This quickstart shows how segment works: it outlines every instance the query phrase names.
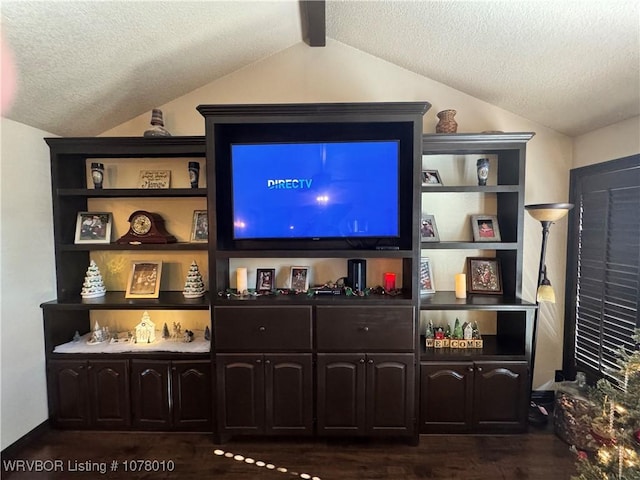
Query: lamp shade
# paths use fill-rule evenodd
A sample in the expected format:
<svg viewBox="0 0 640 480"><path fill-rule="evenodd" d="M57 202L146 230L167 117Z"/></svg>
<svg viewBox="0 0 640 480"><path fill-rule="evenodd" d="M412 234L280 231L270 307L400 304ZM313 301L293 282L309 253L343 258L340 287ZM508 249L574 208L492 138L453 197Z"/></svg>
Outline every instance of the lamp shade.
<svg viewBox="0 0 640 480"><path fill-rule="evenodd" d="M525 208L533 218L541 222L546 221L554 222L564 217L574 206L572 203L548 203L546 204L536 204L526 205Z"/></svg>

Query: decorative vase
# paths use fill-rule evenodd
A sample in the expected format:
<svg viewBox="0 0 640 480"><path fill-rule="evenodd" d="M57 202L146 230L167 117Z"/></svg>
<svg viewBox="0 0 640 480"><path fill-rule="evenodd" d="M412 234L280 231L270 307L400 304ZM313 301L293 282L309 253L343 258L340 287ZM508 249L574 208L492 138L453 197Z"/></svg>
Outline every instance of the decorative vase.
<svg viewBox="0 0 640 480"><path fill-rule="evenodd" d="M104 169L104 165L101 163L91 163L91 174L95 189L102 189L103 187Z"/></svg>
<svg viewBox="0 0 640 480"><path fill-rule="evenodd" d="M166 137L172 135L164 128L163 114L160 109L152 109L151 128L144 132L144 137Z"/></svg>
<svg viewBox="0 0 640 480"><path fill-rule="evenodd" d="M489 173L489 158L481 158L477 160L477 170L478 186L486 186Z"/></svg>
<svg viewBox="0 0 640 480"><path fill-rule="evenodd" d="M456 110L448 109L449 110L444 110L437 113L437 117L439 118L439 122L436 126L436 133L456 133L458 124L453 117L457 114Z"/></svg>

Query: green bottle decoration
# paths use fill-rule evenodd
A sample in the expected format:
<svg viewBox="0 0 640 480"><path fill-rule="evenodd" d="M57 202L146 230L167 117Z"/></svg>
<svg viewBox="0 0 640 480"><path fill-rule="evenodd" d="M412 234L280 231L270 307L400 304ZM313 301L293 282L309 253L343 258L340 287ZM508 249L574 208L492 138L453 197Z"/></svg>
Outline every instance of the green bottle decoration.
<svg viewBox="0 0 640 480"><path fill-rule="evenodd" d="M434 331L433 324L431 320L429 320L426 330L425 337L428 338L434 338Z"/></svg>
<svg viewBox="0 0 640 480"><path fill-rule="evenodd" d="M445 328L445 338L450 339L452 336L451 326L448 323Z"/></svg>

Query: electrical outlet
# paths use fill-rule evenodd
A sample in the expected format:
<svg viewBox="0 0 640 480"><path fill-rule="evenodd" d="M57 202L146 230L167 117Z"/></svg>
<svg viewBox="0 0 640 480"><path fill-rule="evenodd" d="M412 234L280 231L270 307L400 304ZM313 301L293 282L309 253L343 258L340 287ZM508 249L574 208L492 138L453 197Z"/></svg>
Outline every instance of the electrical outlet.
<svg viewBox="0 0 640 480"><path fill-rule="evenodd" d="M555 382L561 382L565 380L563 371L561 370L555 370Z"/></svg>

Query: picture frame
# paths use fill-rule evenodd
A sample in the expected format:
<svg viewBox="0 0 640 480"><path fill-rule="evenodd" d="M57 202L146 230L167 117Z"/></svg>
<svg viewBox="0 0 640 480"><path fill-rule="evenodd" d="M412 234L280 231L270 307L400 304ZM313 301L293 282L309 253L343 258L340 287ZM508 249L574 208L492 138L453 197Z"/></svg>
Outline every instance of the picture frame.
<svg viewBox="0 0 640 480"><path fill-rule="evenodd" d="M443 184L441 177L438 170L432 169L423 169L421 176L423 186L442 186Z"/></svg>
<svg viewBox="0 0 640 480"><path fill-rule="evenodd" d="M493 215L471 215L471 222L473 234L473 238L475 242L500 242L501 238L497 216Z"/></svg>
<svg viewBox="0 0 640 480"><path fill-rule="evenodd" d="M256 272L256 292L270 292L275 290L275 268L268 269L258 268Z"/></svg>
<svg viewBox="0 0 640 480"><path fill-rule="evenodd" d="M289 280L290 289L295 291L306 292L309 287L309 267L305 266L292 266L291 269Z"/></svg>
<svg viewBox="0 0 640 480"><path fill-rule="evenodd" d="M466 261L467 265L467 292L471 294L503 294L503 290L500 259L493 257L467 257Z"/></svg>
<svg viewBox="0 0 640 480"><path fill-rule="evenodd" d="M113 223L112 212L78 212L77 216L75 234L75 244L107 244L111 243L111 235Z"/></svg>
<svg viewBox="0 0 640 480"><path fill-rule="evenodd" d="M429 257L422 257L420 261L419 281L420 287L420 294L430 294L436 292L434 282L432 265L431 261Z"/></svg>
<svg viewBox="0 0 640 480"><path fill-rule="evenodd" d="M194 210L193 215L192 225L190 238L190 242L195 243L204 243L208 242L208 219L207 210Z"/></svg>
<svg viewBox="0 0 640 480"><path fill-rule="evenodd" d="M125 294L125 298L137 299L159 298L162 269L162 261L133 261L132 263Z"/></svg>
<svg viewBox="0 0 640 480"><path fill-rule="evenodd" d="M421 218L420 231L420 242L439 242L440 240L438 230L436 224L434 215L423 214Z"/></svg>

